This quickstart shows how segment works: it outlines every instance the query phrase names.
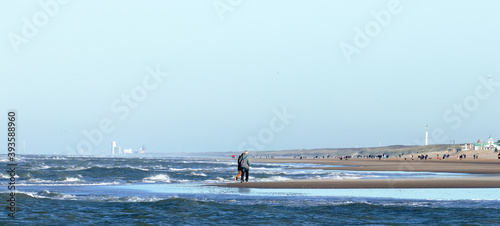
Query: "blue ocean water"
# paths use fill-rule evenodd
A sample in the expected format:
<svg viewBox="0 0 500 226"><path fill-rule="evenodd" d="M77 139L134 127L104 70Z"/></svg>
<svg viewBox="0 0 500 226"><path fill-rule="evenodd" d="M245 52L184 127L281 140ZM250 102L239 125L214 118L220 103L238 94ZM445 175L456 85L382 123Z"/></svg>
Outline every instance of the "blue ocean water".
<svg viewBox="0 0 500 226"><path fill-rule="evenodd" d="M500 189L272 189L226 188L206 185L233 182L237 165L235 160L176 158L119 158L51 156L25 156L20 159L18 169L16 204L16 219L10 219L6 209L0 215L1 225L155 225L208 225L231 224L265 224L294 225L410 224L455 225L465 224L486 225L500 224ZM250 173L250 181L283 181L297 179L323 180L328 179L340 180L344 179L393 178L461 177L469 175L463 174L420 172L361 172L336 170L302 169L317 166L313 164L303 164L253 163ZM4 188L0 198L6 201L9 197L7 190L8 175L4 171L0 176L0 182Z"/></svg>

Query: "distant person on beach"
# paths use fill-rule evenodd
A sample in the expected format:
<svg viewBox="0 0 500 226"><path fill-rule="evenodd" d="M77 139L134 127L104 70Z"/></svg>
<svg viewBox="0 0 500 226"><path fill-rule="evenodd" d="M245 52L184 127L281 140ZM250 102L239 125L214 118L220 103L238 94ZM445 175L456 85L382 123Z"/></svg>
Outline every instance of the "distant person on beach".
<svg viewBox="0 0 500 226"><path fill-rule="evenodd" d="M240 164L241 166L241 161L243 154L244 156L244 151L238 158L237 162L238 164L238 174L235 179L235 183L237 181L240 176L242 172L241 168Z"/></svg>
<svg viewBox="0 0 500 226"><path fill-rule="evenodd" d="M245 151L242 155L242 157L239 166L241 166L241 183L248 182L249 173L250 163L250 157L247 150L245 150Z"/></svg>

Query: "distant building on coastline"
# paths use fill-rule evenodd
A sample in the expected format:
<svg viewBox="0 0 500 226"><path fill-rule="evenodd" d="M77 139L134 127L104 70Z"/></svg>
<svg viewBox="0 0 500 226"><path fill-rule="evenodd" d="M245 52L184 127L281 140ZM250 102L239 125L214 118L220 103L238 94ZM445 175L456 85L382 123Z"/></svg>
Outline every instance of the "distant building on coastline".
<svg viewBox="0 0 500 226"><path fill-rule="evenodd" d="M116 141L113 141L112 145L111 143L111 154L114 155L116 153L120 153L120 147L117 147L116 145Z"/></svg>
<svg viewBox="0 0 500 226"><path fill-rule="evenodd" d="M474 150L473 149L473 145L474 147L473 143L469 143L468 145L467 143L465 144L462 146L461 145L461 150L464 151Z"/></svg>
<svg viewBox="0 0 500 226"><path fill-rule="evenodd" d="M142 154L146 153L146 149L144 144L143 147L136 150L134 150L131 148L123 149L119 146L117 146L115 141L112 142L111 154L113 155L117 154L121 155L132 154Z"/></svg>
<svg viewBox="0 0 500 226"><path fill-rule="evenodd" d="M126 154L133 154L133 152L131 148L127 149L124 149L123 153Z"/></svg>
<svg viewBox="0 0 500 226"><path fill-rule="evenodd" d="M494 142L493 138L490 136L487 142L481 142L480 138L476 143L473 144L474 148L474 150L491 150L500 149L500 143L498 142Z"/></svg>

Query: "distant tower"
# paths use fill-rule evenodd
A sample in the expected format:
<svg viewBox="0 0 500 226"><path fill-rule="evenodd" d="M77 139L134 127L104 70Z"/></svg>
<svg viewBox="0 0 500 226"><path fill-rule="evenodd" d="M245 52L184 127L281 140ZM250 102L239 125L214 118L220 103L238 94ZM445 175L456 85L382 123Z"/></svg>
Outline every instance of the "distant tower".
<svg viewBox="0 0 500 226"><path fill-rule="evenodd" d="M425 140L425 144L427 147L428 143L428 124L427 123L425 124L426 128Z"/></svg>
<svg viewBox="0 0 500 226"><path fill-rule="evenodd" d="M116 154L115 153L116 143L114 140L112 143L112 155Z"/></svg>

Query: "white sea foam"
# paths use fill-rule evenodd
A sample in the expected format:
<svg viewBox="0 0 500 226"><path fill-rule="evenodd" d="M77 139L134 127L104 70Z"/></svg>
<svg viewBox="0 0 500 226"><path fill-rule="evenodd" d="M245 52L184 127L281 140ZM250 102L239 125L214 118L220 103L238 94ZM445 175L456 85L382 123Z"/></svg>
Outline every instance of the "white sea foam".
<svg viewBox="0 0 500 226"><path fill-rule="evenodd" d="M170 183L171 181L169 176L165 174L158 174L153 176L144 178L142 181L148 183L158 183L156 182Z"/></svg>
<svg viewBox="0 0 500 226"><path fill-rule="evenodd" d="M196 168L170 168L172 167L168 168L168 170L173 171L205 171L208 169ZM214 169L216 168L211 168Z"/></svg>
<svg viewBox="0 0 500 226"><path fill-rule="evenodd" d="M173 161L177 163L188 164L198 163L202 164L213 163L213 162L205 160L194 160L188 161L182 160L184 161Z"/></svg>
<svg viewBox="0 0 500 226"><path fill-rule="evenodd" d="M256 170L269 171L285 171L281 168L274 168L258 167L251 167L252 170Z"/></svg>
<svg viewBox="0 0 500 226"><path fill-rule="evenodd" d="M56 160L67 160L67 158L66 157L58 156L52 156L48 157L45 157L45 159Z"/></svg>
<svg viewBox="0 0 500 226"><path fill-rule="evenodd" d="M65 178L63 178L65 179L61 181L65 182L82 182L82 180L78 178L72 177L67 177Z"/></svg>
<svg viewBox="0 0 500 226"><path fill-rule="evenodd" d="M89 169L92 167L84 167L78 166L80 167L71 167L64 170L65 171L79 171Z"/></svg>
<svg viewBox="0 0 500 226"><path fill-rule="evenodd" d="M186 171L190 169L191 168L181 168L183 169L175 168L168 168L168 170L173 171Z"/></svg>
<svg viewBox="0 0 500 226"><path fill-rule="evenodd" d="M295 170L285 170L287 171L279 172L279 174L289 175L327 175L330 173L326 171L313 171ZM277 172L269 172L269 174L278 174Z"/></svg>
<svg viewBox="0 0 500 226"><path fill-rule="evenodd" d="M144 168L131 166L129 165L127 165L123 167L118 167L121 168L127 168L139 170L144 171L150 171L149 169L142 167Z"/></svg>
<svg viewBox="0 0 500 226"><path fill-rule="evenodd" d="M149 169L139 167L129 166L131 165L119 166L108 166L97 165L93 166L96 167L108 169L132 169L144 171L149 171Z"/></svg>
<svg viewBox="0 0 500 226"><path fill-rule="evenodd" d="M174 180L174 182L182 183L193 182L192 180L182 179L180 180Z"/></svg>
<svg viewBox="0 0 500 226"><path fill-rule="evenodd" d="M36 193L34 192L21 192L23 193L34 198L44 198L62 200L76 200L76 196L72 195L64 194L63 193L51 192L48 190L44 190Z"/></svg>
<svg viewBox="0 0 500 226"><path fill-rule="evenodd" d="M250 176L250 180L254 180L260 182L267 182L284 181L288 181L292 179L290 178L279 176L271 176L273 177L265 178L257 178L259 179L251 178Z"/></svg>
<svg viewBox="0 0 500 226"><path fill-rule="evenodd" d="M47 169L53 168L51 166L43 165L35 167L34 167L29 170L35 171Z"/></svg>
<svg viewBox="0 0 500 226"><path fill-rule="evenodd" d="M156 166L152 166L153 169L157 170L170 169L165 167L164 166L158 165L157 165Z"/></svg>
<svg viewBox="0 0 500 226"><path fill-rule="evenodd" d="M154 202L159 201L164 199L158 198L144 198L133 196L129 197L124 197L120 198L116 197L112 197L104 199L100 200L102 201L117 202Z"/></svg>
<svg viewBox="0 0 500 226"><path fill-rule="evenodd" d="M364 178L360 175L353 174L341 173L331 173L327 175L326 174L325 178L332 179L359 179Z"/></svg>
<svg viewBox="0 0 500 226"><path fill-rule="evenodd" d="M33 177L26 179L26 182L30 183L41 184L52 184L50 185L64 183L65 185L77 182L85 182L79 178L75 177L65 177L62 179L56 181L52 180L47 180L36 178L31 178ZM81 178L81 175L77 175L80 176Z"/></svg>
<svg viewBox="0 0 500 226"><path fill-rule="evenodd" d="M10 175L6 174L4 174L0 173L0 178L10 179L12 177ZM17 174L13 177L15 178L19 178L19 177Z"/></svg>
<svg viewBox="0 0 500 226"><path fill-rule="evenodd" d="M232 180L221 178L223 177L217 177L214 179L205 180L202 182L207 183L218 183L231 181Z"/></svg>
<svg viewBox="0 0 500 226"><path fill-rule="evenodd" d="M337 176L326 177L329 179L336 179L340 180L349 179L360 179L363 177L357 176L345 176L335 175Z"/></svg>
<svg viewBox="0 0 500 226"><path fill-rule="evenodd" d="M203 173L199 173L191 172L190 175L197 176L201 176L206 177L207 175Z"/></svg>
<svg viewBox="0 0 500 226"><path fill-rule="evenodd" d="M92 196L78 196L61 193L56 192L52 192L48 190L44 190L39 192L17 192L22 193L34 198L52 199L57 200L86 200L90 201L113 202L154 202L164 200L164 198L148 197L142 197L130 196L126 197Z"/></svg>
<svg viewBox="0 0 500 226"><path fill-rule="evenodd" d="M37 178L29 178L28 177L27 182L39 184L44 183L54 183L54 181L50 180L45 180Z"/></svg>
<svg viewBox="0 0 500 226"><path fill-rule="evenodd" d="M44 180L34 179L34 181L29 181L32 182L36 182L34 183L23 183L21 182L17 185L22 186L35 186L39 185L48 186L69 186L67 185L76 186L91 186L110 185L116 185L123 184L117 181L109 182L88 183L77 183L73 184L67 183L59 183L52 181L48 181ZM42 182L37 182L39 181L44 181Z"/></svg>

